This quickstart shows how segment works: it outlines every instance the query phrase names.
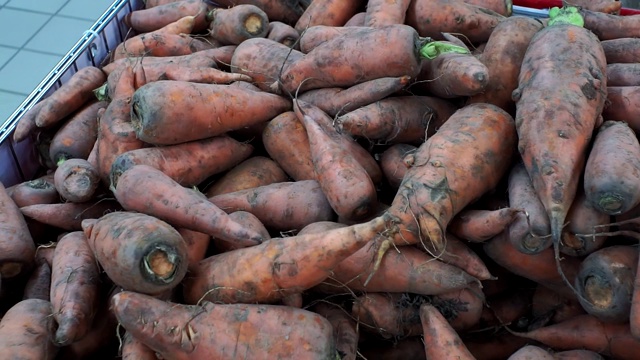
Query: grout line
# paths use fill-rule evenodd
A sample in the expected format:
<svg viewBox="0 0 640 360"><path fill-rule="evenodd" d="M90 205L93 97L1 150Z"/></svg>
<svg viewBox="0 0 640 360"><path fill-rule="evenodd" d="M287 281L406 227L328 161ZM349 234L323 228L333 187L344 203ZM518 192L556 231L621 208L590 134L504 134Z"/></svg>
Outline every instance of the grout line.
<svg viewBox="0 0 640 360"><path fill-rule="evenodd" d="M52 13L48 12L34 10L21 8L17 7L9 6L4 6L1 8L10 10L19 11L33 13L41 15L53 15Z"/></svg>
<svg viewBox="0 0 640 360"><path fill-rule="evenodd" d="M25 94L14 90L8 90L1 88L0 87L0 92L9 93L13 95L17 95L22 96L26 98L29 94Z"/></svg>

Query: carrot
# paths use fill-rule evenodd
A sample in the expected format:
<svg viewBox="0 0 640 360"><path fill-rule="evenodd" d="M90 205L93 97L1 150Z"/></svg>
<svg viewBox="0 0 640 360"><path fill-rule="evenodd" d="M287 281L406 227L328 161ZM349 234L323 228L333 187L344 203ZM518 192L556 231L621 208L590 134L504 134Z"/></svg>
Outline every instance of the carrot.
<svg viewBox="0 0 640 360"><path fill-rule="evenodd" d="M270 87L278 78L283 68L288 66L294 63L304 55L301 52L291 48L272 39L262 38L253 38L244 41L238 45L231 59L230 68L232 72L247 75L253 79L252 83L262 90L271 92Z"/></svg>
<svg viewBox="0 0 640 360"><path fill-rule="evenodd" d="M269 19L267 14L260 8L254 5L246 4L241 4L228 8L214 8L206 14L206 18L210 22L209 27L210 35L216 40L225 45L238 45L247 39L256 38L266 38L269 28Z"/></svg>
<svg viewBox="0 0 640 360"><path fill-rule="evenodd" d="M486 255L498 264L513 273L544 285L569 297L573 296L573 292L569 289L567 285L563 280L554 262L554 251L549 248L541 252L533 254L524 254L517 250L509 240L507 233L502 233L491 240L483 244L483 248ZM572 257L565 257L560 264L564 273L568 279L574 279L578 271L580 260Z"/></svg>
<svg viewBox="0 0 640 360"><path fill-rule="evenodd" d="M410 78L406 76L400 77L385 77L371 80L346 88L321 88L308 91L298 96L298 99L316 106L331 116L336 116L343 113L348 113L362 107L376 102L382 100L388 96L401 90L409 83Z"/></svg>
<svg viewBox="0 0 640 360"><path fill-rule="evenodd" d="M470 203L497 185L510 166L516 139L515 125L511 116L496 106L488 104L471 104L457 111L441 126L437 133L424 142L410 160L411 168L407 171L399 190L395 196L389 212L400 219L400 233L393 239L396 244L414 244L418 243L430 249L435 249L435 254L440 253L446 244L445 230L452 218Z"/></svg>
<svg viewBox="0 0 640 360"><path fill-rule="evenodd" d="M620 16L581 8L580 13L584 18L584 27L592 32L601 40L609 40L623 38L635 38L640 37L640 16L638 15Z"/></svg>
<svg viewBox="0 0 640 360"><path fill-rule="evenodd" d="M637 116L640 112L636 101L640 96L640 86L611 86L607 88L607 104L602 113L603 118L610 120L625 121L633 131L640 131L640 121L636 120Z"/></svg>
<svg viewBox="0 0 640 360"><path fill-rule="evenodd" d="M508 207L495 210L465 209L452 219L447 229L451 234L470 242L485 242L496 236L508 228L518 215L522 213L521 209Z"/></svg>
<svg viewBox="0 0 640 360"><path fill-rule="evenodd" d="M160 6L176 2L183 1L181 0L144 0L144 4L146 9L149 9L158 6Z"/></svg>
<svg viewBox="0 0 640 360"><path fill-rule="evenodd" d="M535 289L531 303L531 314L533 318L533 323L529 327L536 328L546 324L551 324L563 322L574 317L587 314L578 301L574 296L568 297L546 287L538 284Z"/></svg>
<svg viewBox="0 0 640 360"><path fill-rule="evenodd" d="M383 0L369 0L367 3L365 15L364 26L375 27L382 27L395 24L404 24L407 10L412 0L404 0L391 2Z"/></svg>
<svg viewBox="0 0 640 360"><path fill-rule="evenodd" d="M10 192L10 197L17 206L20 207L37 204L49 204L59 202L59 195L55 187L52 174L50 174L28 181L17 184L6 191Z"/></svg>
<svg viewBox="0 0 640 360"><path fill-rule="evenodd" d="M2 356L8 359L45 359L50 360L54 359L59 349L50 341L49 332L51 328L51 323L52 319L51 315L52 311L51 303L47 301L38 299L23 300L14 305L5 313L0 322L0 349L2 349Z"/></svg>
<svg viewBox="0 0 640 360"><path fill-rule="evenodd" d="M555 359L554 355L550 352L540 347L532 345L526 345L511 355L507 360L528 360L532 359L549 360L553 360Z"/></svg>
<svg viewBox="0 0 640 360"><path fill-rule="evenodd" d="M588 350L565 350L567 351L556 352L553 357L558 360L605 360L602 356L596 352Z"/></svg>
<svg viewBox="0 0 640 360"><path fill-rule="evenodd" d="M517 209L522 209L523 211L516 215L515 220L509 227L508 234L508 238L519 251L526 254L534 254L543 251L552 246L552 239L550 235L550 227L549 218L541 201L538 196L525 166L521 163L517 163L511 170L508 180L509 202L509 207Z"/></svg>
<svg viewBox="0 0 640 360"><path fill-rule="evenodd" d="M609 323L598 320L594 315L580 315L560 323L548 326L524 333L520 333L517 335L540 342L557 350L571 350L579 348L589 350L621 360L637 358L638 351L640 351L640 342L631 335L628 324Z"/></svg>
<svg viewBox="0 0 640 360"><path fill-rule="evenodd" d="M51 291L50 295L53 311L53 315L57 323L57 327L53 341L57 346L66 346L84 337L89 331L98 303L98 291L99 271L96 260L82 231L75 231L67 234L58 241L53 259L51 270Z"/></svg>
<svg viewBox="0 0 640 360"><path fill-rule="evenodd" d="M50 301L51 270L50 265L46 262L42 262L37 265L31 274L25 285L23 292L22 300L33 299L39 299L47 301Z"/></svg>
<svg viewBox="0 0 640 360"><path fill-rule="evenodd" d="M273 88L278 88L282 93L293 94L296 90L301 93L308 90L324 87L346 87L377 78L388 77L409 76L413 78L418 75L420 68L420 58L419 51L427 40L421 39L415 29L406 25L399 24L380 28L368 28L364 31L350 32L319 45L304 56L290 65L285 67L278 81ZM369 57L371 49L385 49L384 53L380 51L373 62L362 62L356 59L364 59ZM359 66L351 66L355 62L359 62Z"/></svg>
<svg viewBox="0 0 640 360"><path fill-rule="evenodd" d="M188 263L186 245L178 232L168 224L158 219L148 215L123 211L108 214L98 219L89 219L82 222L83 230L93 254L103 270L115 284L125 289L148 294L159 294L178 285L186 274Z"/></svg>
<svg viewBox="0 0 640 360"><path fill-rule="evenodd" d="M422 304L420 310L420 317L423 329L425 351L427 360L438 359L453 358L462 360L469 359L475 359L463 343L454 329L450 326L442 315L434 306L427 304Z"/></svg>
<svg viewBox="0 0 640 360"><path fill-rule="evenodd" d="M346 34L365 34L370 31L370 28L363 25L359 26L340 26L318 25L314 25L304 30L300 35L299 41L300 51L305 54L309 53L313 49L326 42L333 39Z"/></svg>
<svg viewBox="0 0 640 360"><path fill-rule="evenodd" d="M582 20L575 7L551 10L549 25L537 33L531 41L524 58L519 78L519 87L513 92L513 98L516 102L516 121L519 138L518 148L537 194L549 217L552 240L559 268L559 244L565 219L576 193L581 172L584 166L589 141L602 111L606 97L606 60L597 36L581 26ZM540 111L540 99L550 99L549 110L554 103L552 111ZM568 61L565 55L578 52L586 55ZM573 116L581 113L578 120Z"/></svg>
<svg viewBox="0 0 640 360"><path fill-rule="evenodd" d="M344 25L344 27L363 26L365 21L366 15L366 11L362 11L362 12L357 13L350 18Z"/></svg>
<svg viewBox="0 0 640 360"><path fill-rule="evenodd" d="M289 25L279 21L270 21L268 27L268 32L266 37L271 40L275 41L284 45L290 48L298 48L297 43L300 35L295 28Z"/></svg>
<svg viewBox="0 0 640 360"><path fill-rule="evenodd" d="M314 180L293 182L281 182L209 197L210 202L228 213L239 211L246 211L253 214L268 228L283 231L288 231L294 229L300 229L309 224L319 221L327 221L333 219L334 213L318 182Z"/></svg>
<svg viewBox="0 0 640 360"><path fill-rule="evenodd" d="M473 284L466 288L455 290L442 294L431 297L431 304L437 308L445 317L453 329L461 333L476 328L480 321L485 303L485 296L482 290L482 284Z"/></svg>
<svg viewBox="0 0 640 360"><path fill-rule="evenodd" d="M483 329L494 327L498 328L508 324L515 323L520 319L529 315L531 310L531 306L533 293L533 289L523 289L520 288L489 297L486 301L486 306L483 306L479 327Z"/></svg>
<svg viewBox="0 0 640 360"><path fill-rule="evenodd" d="M421 297L413 297L409 294L397 293L369 293L360 296L355 299L352 306L352 317L358 321L358 325L363 329L376 334L384 338L403 338L413 336L417 336L422 334L422 327L419 316L419 308L421 304L429 300Z"/></svg>
<svg viewBox="0 0 640 360"><path fill-rule="evenodd" d="M109 187L109 176L113 162L117 156L128 151L142 148L146 146L144 142L136 137L135 129L131 123L131 99L135 92L133 68L127 66L120 75L115 88L115 93L104 113L99 119L99 127L98 136L95 146L96 160L100 177L105 185ZM118 76L118 74L112 73L109 78Z"/></svg>
<svg viewBox="0 0 640 360"><path fill-rule="evenodd" d="M447 242L443 252L437 257L439 260L451 265L453 265L465 271L474 277L482 281L487 280L495 280L495 278L490 272L480 257L460 239L449 233L447 233Z"/></svg>
<svg viewBox="0 0 640 360"><path fill-rule="evenodd" d="M135 338L128 332L126 332L123 340L122 347L120 350L120 355L123 360L157 360L156 352L139 340Z"/></svg>
<svg viewBox="0 0 640 360"><path fill-rule="evenodd" d="M372 212L377 201L376 187L364 167L341 145L340 136L333 128L322 127L316 122L329 117L325 113L312 105L299 101L295 101L294 108L299 121L303 123L308 135L312 160L317 180L331 207L340 216L353 220L363 219Z"/></svg>
<svg viewBox="0 0 640 360"><path fill-rule="evenodd" d="M426 96L398 96L394 97L388 97L361 107L338 117L335 121L337 131L346 132L354 136L358 136L384 143L409 143L422 142L434 134L437 130L457 109L453 104L439 98Z"/></svg>
<svg viewBox="0 0 640 360"><path fill-rule="evenodd" d="M206 19L206 13L210 10L210 6L203 0L181 0L149 8L132 11L124 17L124 23L139 33L152 32L178 20L186 16L195 16L195 21L192 32L200 32L206 29L209 25Z"/></svg>
<svg viewBox="0 0 640 360"><path fill-rule="evenodd" d="M263 240L257 233L243 228L238 224L230 220L225 213L199 193L193 190L182 186L159 170L146 165L135 165L123 173L119 178L114 194L119 203L128 211L138 211L158 218L169 223L173 226L181 227L219 237L230 242L245 245L253 245L258 244ZM183 211L174 211L180 207Z"/></svg>
<svg viewBox="0 0 640 360"><path fill-rule="evenodd" d="M391 146L383 152L380 158L380 162L381 168L387 181L392 188L396 190L398 189L409 167L403 160L408 155L414 154L417 149L415 146L407 144L403 144L395 144Z"/></svg>
<svg viewBox="0 0 640 360"><path fill-rule="evenodd" d="M188 269L190 269L194 266L200 261L205 258L210 243L211 237L209 234L198 232L184 228L177 228L177 230L187 246Z"/></svg>
<svg viewBox="0 0 640 360"><path fill-rule="evenodd" d="M243 211L236 211L229 214L229 218L239 224L244 228L250 229L260 235L265 240L271 239L271 236L263 224L256 216L249 212ZM248 247L237 244L232 244L226 241L213 237L212 242L215 253L221 253L245 247ZM198 265L195 264L189 270Z"/></svg>
<svg viewBox="0 0 640 360"><path fill-rule="evenodd" d="M36 124L35 120L39 112L46 103L44 100L42 100L34 105L23 114L18 121L15 127L13 135L13 139L15 143L21 142L28 137L37 131L38 127Z"/></svg>
<svg viewBox="0 0 640 360"><path fill-rule="evenodd" d="M633 37L622 37L622 38L600 41L608 64L621 63L635 63L640 56L640 39Z"/></svg>
<svg viewBox="0 0 640 360"><path fill-rule="evenodd" d="M345 1L335 0L313 0L301 15L295 24L295 29L300 33L310 27L317 25L342 26L354 15L358 12L360 7L366 3L362 0L349 0Z"/></svg>
<svg viewBox="0 0 640 360"><path fill-rule="evenodd" d="M484 92L489 82L489 70L479 59L472 55L468 49L447 41L435 41L426 45L424 52L428 51L427 60L423 61L417 80L418 88L426 91L430 94L444 98L453 98L463 96L471 96Z"/></svg>
<svg viewBox="0 0 640 360"><path fill-rule="evenodd" d="M17 206L9 196L6 191L2 183L0 183L0 231L3 235L0 241L0 279L10 279L29 272L34 264L35 244L30 234L24 217Z"/></svg>
<svg viewBox="0 0 640 360"><path fill-rule="evenodd" d="M512 15L513 7L513 2L510 0L495 0L491 1L487 0L464 0L465 3L481 7L486 8L499 14L506 17L510 17Z"/></svg>
<svg viewBox="0 0 640 360"><path fill-rule="evenodd" d="M299 18L309 3L309 0L227 0L220 0L215 2L222 7L228 7L235 6L239 4L251 4L260 7L267 15L270 20L282 21L288 24L293 25Z"/></svg>
<svg viewBox="0 0 640 360"><path fill-rule="evenodd" d="M120 324L134 337L148 346L165 359L241 358L260 359L298 359L309 358L328 359L337 357L330 323L321 316L309 311L284 306L237 304L223 305L207 302L198 306L171 303L133 292L126 291L115 295L112 299L112 307ZM269 318L277 318L277 326L267 328L270 323ZM220 326L226 330L220 332L210 330ZM154 327L143 325L152 322ZM189 340L180 342L180 338Z"/></svg>
<svg viewBox="0 0 640 360"><path fill-rule="evenodd" d="M124 172L134 166L143 164L156 168L183 186L188 187L198 185L211 176L229 170L250 156L254 148L249 144L241 143L228 136L218 136L210 138L173 145L143 148L124 152L114 159L109 176L111 189L115 189L119 178Z"/></svg>
<svg viewBox="0 0 640 360"><path fill-rule="evenodd" d="M543 26L538 20L521 16L507 18L499 23L491 34L482 53L478 60L488 68L488 83L483 92L476 94L469 99L469 103L485 102L496 105L510 113L514 113L515 107L511 95L518 85L518 77L525 53L530 42L535 33L540 30Z"/></svg>
<svg viewBox="0 0 640 360"><path fill-rule="evenodd" d="M97 113L98 109L107 107L107 102L95 101L86 104L67 120L65 124L57 131L53 137L49 146L49 155L52 161L56 164L63 160L74 158L86 159L88 156L98 136L98 130Z"/></svg>
<svg viewBox="0 0 640 360"><path fill-rule="evenodd" d="M562 237L562 244L560 244L560 252L570 256L585 256L603 247L607 238L606 236L598 236L597 234L601 232L606 232L609 230L610 216L600 211L588 201L583 191L579 191L574 200L567 216L567 226L563 232Z"/></svg>
<svg viewBox="0 0 640 360"><path fill-rule="evenodd" d="M273 160L295 181L312 180L316 177L311 156L309 141L305 128L292 110L281 114L269 121L262 134L262 142L266 151Z"/></svg>
<svg viewBox="0 0 640 360"><path fill-rule="evenodd" d="M629 321L632 295L634 288L634 278L637 271L638 259L638 253L634 247L623 245L615 245L604 248L592 253L582 261L576 280L576 289L582 296L578 298L583 308L590 314L605 322L611 322L624 323Z"/></svg>
<svg viewBox="0 0 640 360"><path fill-rule="evenodd" d="M633 130L624 122L606 121L598 130L586 164L584 178L584 187L587 199L598 210L610 215L614 215L626 212L640 204L640 160L640 144Z"/></svg>
<svg viewBox="0 0 640 360"><path fill-rule="evenodd" d="M101 200L78 203L71 202L55 204L40 204L21 207L20 210L25 217L31 218L39 222L53 226L57 228L70 231L81 230L81 222L86 219L98 218L109 212L121 210L122 208L116 201L108 199L101 199Z"/></svg>
<svg viewBox="0 0 640 360"><path fill-rule="evenodd" d="M255 156L247 159L231 169L227 173L217 180L206 190L205 195L209 198L219 195L230 193L247 189L252 189L272 184L285 182L289 179L282 168L274 161L267 157L261 156Z"/></svg>
<svg viewBox="0 0 640 360"><path fill-rule="evenodd" d="M131 122L139 140L156 145L167 145L202 139L222 134L229 131L264 122L291 108L291 102L281 96L253 91L225 85L201 84L178 81L158 81L141 86L133 96L131 102ZM174 121L177 117L190 124L188 126L180 126Z"/></svg>
<svg viewBox="0 0 640 360"><path fill-rule="evenodd" d="M91 200L96 192L100 184L100 178L98 172L87 160L81 159L70 159L60 163L55 172L54 179L54 183L57 191L60 196L70 202L85 202Z"/></svg>
<svg viewBox="0 0 640 360"><path fill-rule="evenodd" d="M45 99L46 103L40 110L35 118L35 122L38 127L49 127L59 122L72 113L82 107L85 103L91 99L93 95L92 90L99 87L107 80L105 74L98 68L92 66L88 66L79 70L68 80L50 96Z"/></svg>
<svg viewBox="0 0 640 360"><path fill-rule="evenodd" d="M627 64L623 63L616 63L612 64L608 64L606 71L607 79L607 83L609 87L626 86L640 86L640 66L634 63Z"/></svg>
<svg viewBox="0 0 640 360"><path fill-rule="evenodd" d="M325 281L319 291L330 293L342 292L346 289L353 291L380 292L408 292L423 295L440 295L458 289L465 288L474 283L480 283L477 279L458 267L439 261L413 246L400 246L397 251L393 250L386 253L378 265L376 259L378 250L367 247L362 248L344 260L335 267L333 276Z"/></svg>
<svg viewBox="0 0 640 360"><path fill-rule="evenodd" d="M470 43L477 43L487 41L492 32L499 22L503 20L503 16L487 9L468 4L461 0L439 0L435 1L427 0L413 0L409 6L406 16L406 23L416 29L420 36L443 40L442 32L455 33L463 35Z"/></svg>
<svg viewBox="0 0 640 360"><path fill-rule="evenodd" d="M336 349L339 355L341 360L355 360L358 352L358 344L359 336L357 326L351 317L341 308L336 306L332 306L326 303L320 302L311 309L316 313L327 319L332 326L333 330L333 337L336 345Z"/></svg>
<svg viewBox="0 0 640 360"><path fill-rule="evenodd" d="M587 0L570 0L568 4L579 7L583 9L587 9L596 12L600 12L618 15L621 8L623 4L621 1L613 0L599 0L595 1Z"/></svg>
<svg viewBox="0 0 640 360"><path fill-rule="evenodd" d="M186 303L194 304L203 300L228 303L274 302L291 293L297 293L317 285L333 273L337 273L338 264L362 247L373 241L377 234L385 229L389 221L389 217L380 217L369 222L322 232L268 240L259 245L235 250L215 255L203 260L193 272L184 280L184 298ZM297 265L304 261L304 266Z"/></svg>

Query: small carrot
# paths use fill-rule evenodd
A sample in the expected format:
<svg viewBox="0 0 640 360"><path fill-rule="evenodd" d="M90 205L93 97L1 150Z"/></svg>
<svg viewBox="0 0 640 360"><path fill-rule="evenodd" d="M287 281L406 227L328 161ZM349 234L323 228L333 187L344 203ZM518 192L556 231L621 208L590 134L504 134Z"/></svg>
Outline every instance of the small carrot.
<svg viewBox="0 0 640 360"><path fill-rule="evenodd" d="M50 301L51 272L51 266L46 262L40 262L32 272L24 287L22 300L31 299L39 299L47 301Z"/></svg>
<svg viewBox="0 0 640 360"><path fill-rule="evenodd" d="M262 240L258 233L243 228L238 224L230 220L227 214L209 201L201 194L193 190L182 186L161 171L146 165L135 165L120 175L114 194L119 203L128 211L138 211L156 217L161 220L169 222L172 226L181 227L215 236L230 242L246 245L252 245L259 244ZM183 211L174 211L180 207Z"/></svg>
<svg viewBox="0 0 640 360"><path fill-rule="evenodd" d="M107 107L107 102L95 101L86 104L67 120L65 124L59 129L58 129L53 137L49 146L49 155L51 160L56 164L63 160L74 158L85 159L86 160L94 145L98 135L98 118L97 113L99 109Z"/></svg>
<svg viewBox="0 0 640 360"><path fill-rule="evenodd" d="M16 125L13 135L13 139L16 143L21 142L34 133L38 130L38 126L36 124L36 118L39 112L46 103L46 97L44 100L40 101L34 105L21 116Z"/></svg>
<svg viewBox="0 0 640 360"><path fill-rule="evenodd" d="M409 167L404 161L405 157L414 153L418 148L409 144L394 144L385 150L380 157L380 161L381 169L387 182L393 189L397 190L399 187Z"/></svg>
<svg viewBox="0 0 640 360"><path fill-rule="evenodd" d="M93 198L100 184L100 177L97 170L87 160L81 159L70 159L60 163L55 172L54 179L54 183L57 191L60 196L68 201L77 203L89 201Z"/></svg>
<svg viewBox="0 0 640 360"><path fill-rule="evenodd" d="M567 215L567 225L562 234L562 244L560 244L560 252L570 256L585 256L603 247L606 243L607 237L603 235L599 237L598 233L605 233L609 231L609 224L611 220L609 215L598 210L592 203L588 201L583 191L579 191L575 198Z"/></svg>
<svg viewBox="0 0 640 360"><path fill-rule="evenodd" d="M354 15L358 12L359 8L366 2L362 0L315 0L309 4L296 22L294 27L299 33L303 33L304 30L315 25L342 26Z"/></svg>
<svg viewBox="0 0 640 360"><path fill-rule="evenodd" d="M253 156L243 161L234 167L217 180L206 190L205 195L209 198L219 195L247 189L251 189L272 184L286 182L288 178L283 169L274 161L267 157L261 156Z"/></svg>
<svg viewBox="0 0 640 360"><path fill-rule="evenodd" d="M53 179L53 174L47 174L47 175L28 181L17 184L6 190L10 193L10 196L14 203L19 207L38 204L49 204L59 202L60 197L55 187Z"/></svg>
<svg viewBox="0 0 640 360"><path fill-rule="evenodd" d="M420 309L420 317L423 329L424 344L427 360L454 358L461 360L468 360L475 359L466 347L454 329L448 323L442 315L434 306L427 304L423 304Z"/></svg>
<svg viewBox="0 0 640 360"><path fill-rule="evenodd" d="M490 272L483 261L474 250L473 250L461 240L449 233L447 233L447 242L443 252L437 256L439 260L448 264L453 265L465 271L470 275L482 281L487 280L495 280L495 278Z"/></svg>
<svg viewBox="0 0 640 360"><path fill-rule="evenodd" d="M24 216L31 218L39 222L53 226L57 228L70 231L81 230L81 222L86 219L98 218L109 212L123 210L118 202L110 199L101 199L80 203L71 203L73 202L50 204L40 204L21 207L20 210Z"/></svg>
<svg viewBox="0 0 640 360"><path fill-rule="evenodd" d="M240 4L229 8L214 8L206 14L206 18L210 22L209 27L210 34L213 38L224 45L238 45L247 40L253 38L266 38L269 28L269 20L268 16L262 9L257 6L249 4Z"/></svg>
<svg viewBox="0 0 640 360"><path fill-rule="evenodd" d="M147 294L159 294L178 285L186 274L188 265L186 245L178 232L168 224L156 218L145 214L122 211L108 214L98 219L89 219L82 222L83 230L93 254L103 270L115 284L125 289Z"/></svg>
<svg viewBox="0 0 640 360"><path fill-rule="evenodd" d="M278 21L270 21L268 27L268 32L266 37L271 40L275 41L284 45L290 48L298 48L297 43L300 35L297 30L291 26L282 22Z"/></svg>
<svg viewBox="0 0 640 360"><path fill-rule="evenodd" d="M452 234L462 239L472 242L485 242L496 236L508 228L515 219L517 215L522 213L521 209L508 207L495 210L464 209L457 216L453 218L447 229Z"/></svg>
<svg viewBox="0 0 640 360"><path fill-rule="evenodd" d="M1 232L5 235L0 238L0 279L9 279L29 272L34 264L35 245L28 228L24 217L17 206L9 196L6 191L2 183L0 183L0 226Z"/></svg>

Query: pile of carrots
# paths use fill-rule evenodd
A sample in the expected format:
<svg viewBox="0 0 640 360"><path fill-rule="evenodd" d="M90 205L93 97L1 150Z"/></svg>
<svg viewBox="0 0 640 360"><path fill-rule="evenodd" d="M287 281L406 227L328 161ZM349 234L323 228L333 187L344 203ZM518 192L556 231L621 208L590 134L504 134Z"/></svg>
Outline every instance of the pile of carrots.
<svg viewBox="0 0 640 360"><path fill-rule="evenodd" d="M640 233L640 15L619 16L620 2L575 0L551 11L547 20L512 15L511 0L254 0L250 1L146 0L144 9L131 12L123 21L132 31L100 66L81 68L65 84L31 108L18 122L12 141L35 140L43 172L29 182L0 185L0 354L6 359L512 359L636 359L640 353L640 273L637 243Z"/></svg>

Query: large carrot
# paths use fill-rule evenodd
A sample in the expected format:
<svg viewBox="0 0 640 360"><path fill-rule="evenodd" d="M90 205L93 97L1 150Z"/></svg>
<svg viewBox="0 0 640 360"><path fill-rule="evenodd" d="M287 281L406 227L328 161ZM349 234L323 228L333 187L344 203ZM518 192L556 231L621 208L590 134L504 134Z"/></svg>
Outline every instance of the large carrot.
<svg viewBox="0 0 640 360"><path fill-rule="evenodd" d="M193 32L201 32L209 26L206 16L211 7L206 1L200 0L181 0L174 2L139 10L133 11L125 16L124 23L139 33L151 32L161 28L186 16L195 16L194 23Z"/></svg>
<svg viewBox="0 0 640 360"><path fill-rule="evenodd" d="M316 25L343 26L352 16L356 14L365 1L361 0L313 0L301 15L295 24L295 28L298 32L303 33L305 29Z"/></svg>
<svg viewBox="0 0 640 360"><path fill-rule="evenodd" d="M205 192L206 196L210 197L242 190L255 188L276 183L287 182L288 178L283 169L273 160L267 157L261 156L253 156L234 167L213 183Z"/></svg>
<svg viewBox="0 0 640 360"><path fill-rule="evenodd" d="M621 63L635 63L640 56L640 39L633 37L624 37L622 38L600 41L605 54L608 64Z"/></svg>
<svg viewBox="0 0 640 360"><path fill-rule="evenodd" d="M640 15L620 16L581 8L580 13L584 18L584 27L592 32L601 40L609 40L623 38L635 38L640 37Z"/></svg>
<svg viewBox="0 0 640 360"><path fill-rule="evenodd" d="M103 270L115 284L125 289L155 295L177 286L185 276L188 266L186 245L178 232L168 224L158 219L148 215L123 211L108 214L98 219L89 219L82 222L83 230L93 254Z"/></svg>
<svg viewBox="0 0 640 360"><path fill-rule="evenodd" d="M385 0L369 0L367 3L365 15L364 26L375 27L381 27L396 24L404 24L407 10L412 0L403 0L390 2Z"/></svg>
<svg viewBox="0 0 640 360"><path fill-rule="evenodd" d="M210 202L201 194L191 189L182 186L161 171L146 165L135 165L123 173L119 178L114 194L116 198L124 208L130 211L137 211L151 215L168 222L173 226L182 227L221 238L227 241L240 244L251 245L259 244L262 240L260 235L242 227L230 219L226 213Z"/></svg>
<svg viewBox="0 0 640 360"><path fill-rule="evenodd" d="M340 262L373 240L378 234L386 229L390 217L379 217L369 222L322 232L268 240L259 245L235 250L212 256L200 262L196 269L186 277L184 284L184 300L190 304L195 304L202 300L230 303L237 302L274 302L292 293L297 293L321 283L328 277Z"/></svg>
<svg viewBox="0 0 640 360"><path fill-rule="evenodd" d="M504 110L489 104L471 104L457 111L441 126L438 132L421 145L412 158L411 167L407 172L388 212L399 218L401 232L393 238L396 244L414 244L422 242L422 246L435 250L436 255L446 246L445 230L452 218L470 203L486 192L495 187L511 165L516 141L516 132L513 120Z"/></svg>
<svg viewBox="0 0 640 360"><path fill-rule="evenodd" d="M9 359L34 359L53 360L58 352L59 348L52 343L50 336L51 323L53 320L51 302L38 299L23 300L14 305L5 313L0 322L0 348L2 352L2 357Z"/></svg>
<svg viewBox="0 0 640 360"><path fill-rule="evenodd" d="M423 333L427 360L432 360L449 358L453 358L461 360L470 360L475 359L466 347L456 332L448 323L437 308L428 304L423 304L420 309L420 317L423 329Z"/></svg>
<svg viewBox="0 0 640 360"><path fill-rule="evenodd" d="M625 122L615 121L605 121L598 130L591 150L588 156L584 172L584 189L587 199L600 211L610 215L617 215L628 211L640 204L640 143L634 132Z"/></svg>
<svg viewBox="0 0 640 360"><path fill-rule="evenodd" d="M76 112L54 135L49 146L49 155L51 160L56 164L63 160L74 158L86 159L94 145L98 135L98 118L97 113L100 108L106 108L108 104L106 102L96 101L87 104Z"/></svg>
<svg viewBox="0 0 640 360"><path fill-rule="evenodd" d="M142 164L157 168L180 184L188 187L198 185L211 176L228 170L250 156L254 148L249 144L241 143L228 136L218 136L174 145L150 147L128 151L115 158L112 164L109 177L110 188L115 189L120 175L133 166Z"/></svg>
<svg viewBox="0 0 640 360"><path fill-rule="evenodd" d="M202 84L178 81L158 81L141 86L135 93L131 101L131 121L139 139L151 144L162 145L174 144L216 136L237 129L267 121L291 108L291 102L283 97L272 94L253 91L226 85ZM189 126L181 126L182 122L187 122ZM176 123L175 119L182 119Z"/></svg>
<svg viewBox="0 0 640 360"><path fill-rule="evenodd" d="M572 6L563 10L555 8L550 11L551 19L548 26L536 33L526 52L519 78L519 87L512 93L516 104L516 122L519 138L518 148L535 189L549 216L552 239L557 259L559 251L559 244L565 219L576 194L579 180L586 158L588 145L601 113L606 99L606 59L598 38L582 26L582 18ZM547 104L541 108L539 99L545 99Z"/></svg>
<svg viewBox="0 0 640 360"><path fill-rule="evenodd" d="M3 235L0 239L0 279L9 279L28 272L34 264L35 245L28 228L24 217L17 206L9 196L6 191L2 183L0 183L0 231Z"/></svg>
<svg viewBox="0 0 640 360"><path fill-rule="evenodd" d="M53 341L59 346L66 346L84 337L90 329L98 304L99 269L95 258L85 235L81 230L67 234L58 241L54 255L51 271L51 292L50 296L53 309L53 316L58 324Z"/></svg>
<svg viewBox="0 0 640 360"><path fill-rule="evenodd" d="M209 198L210 202L228 213L239 211L246 211L253 214L268 228L281 231L298 230L311 223L330 220L334 217L334 213L326 197L317 181L313 180L292 182L281 182L214 196Z"/></svg>
<svg viewBox="0 0 640 360"><path fill-rule="evenodd" d="M300 93L308 90L325 87L346 87L377 78L386 77L409 76L413 78L418 75L420 68L420 58L419 51L428 39L421 39L415 29L406 25L399 24L380 28L368 28L364 31L353 32L337 37L318 46L301 58L285 68L279 81L274 87L278 87L284 93L293 94L298 88ZM386 49L377 55L375 60L369 56L372 49ZM368 59L373 61L361 61L356 59ZM358 62L358 66L352 65Z"/></svg>
<svg viewBox="0 0 640 360"><path fill-rule="evenodd" d="M337 356L330 323L323 317L310 311L281 306L250 304L234 304L224 305L207 302L199 306L187 305L165 302L152 297L126 291L115 295L111 302L113 310L120 324L131 334L166 359L180 360L213 358L218 359L244 358L251 359L332 359ZM270 319L278 319L273 323ZM150 326L144 324L155 324Z"/></svg>

